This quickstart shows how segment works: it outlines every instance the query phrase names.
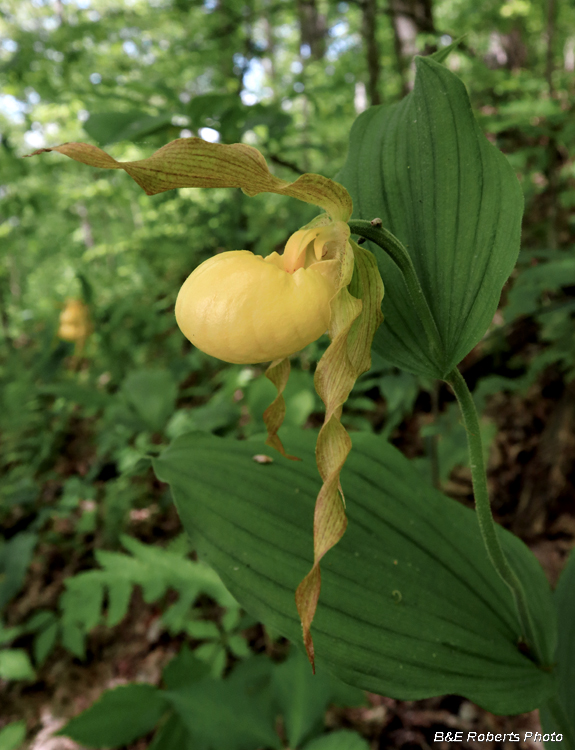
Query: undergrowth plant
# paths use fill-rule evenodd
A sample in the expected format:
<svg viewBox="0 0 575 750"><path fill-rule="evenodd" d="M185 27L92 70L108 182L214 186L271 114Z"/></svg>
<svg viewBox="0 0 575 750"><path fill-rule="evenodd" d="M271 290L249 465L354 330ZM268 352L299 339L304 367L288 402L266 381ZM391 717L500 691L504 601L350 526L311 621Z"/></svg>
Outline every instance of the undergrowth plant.
<svg viewBox="0 0 575 750"><path fill-rule="evenodd" d="M417 58L414 90L397 105L372 107L359 116L351 132L348 158L336 182L309 173L290 183L273 176L260 153L245 144L219 145L192 138L174 140L146 159L120 163L97 147L73 142L52 149L93 167L124 170L151 195L178 187L240 187L249 195L269 191L319 206L325 212L290 236L283 255L255 256L245 251L225 252L199 265L181 289L175 312L184 336L210 354L241 365L272 361L266 372L278 394L263 416L268 438L241 441L194 432L181 434L153 462L157 477L170 484L178 512L196 547L244 609L292 640L302 642L313 670L316 663L350 684L399 699L411 700L447 693L461 694L498 715L541 709L546 741L561 739L563 748L575 748L575 685L573 679L573 556L554 596L535 557L519 539L495 524L490 507L481 431L476 404L457 366L487 332L518 256L523 199L518 181L506 158L484 136L474 119L465 87L443 64L448 48L430 58ZM381 437L359 433L351 439L341 421L342 408L357 378L371 367L371 347L387 361L412 376L447 382L456 396L467 439L476 511L465 508L430 486L403 455ZM327 329L331 342L316 366L315 387L326 409L320 432L281 429L291 356ZM555 332L555 357L565 361L569 332ZM254 742L274 746L271 734ZM212 737L205 746L219 747Z"/></svg>

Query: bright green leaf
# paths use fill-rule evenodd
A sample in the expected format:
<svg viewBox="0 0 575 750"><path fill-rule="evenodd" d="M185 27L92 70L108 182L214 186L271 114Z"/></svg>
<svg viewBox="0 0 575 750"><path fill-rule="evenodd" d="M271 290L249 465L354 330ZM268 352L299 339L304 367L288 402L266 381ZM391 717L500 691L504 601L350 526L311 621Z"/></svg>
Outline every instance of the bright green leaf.
<svg viewBox="0 0 575 750"><path fill-rule="evenodd" d="M24 741L26 733L26 725L25 721L17 721L6 725L0 732L0 750L17 750Z"/></svg>
<svg viewBox="0 0 575 750"><path fill-rule="evenodd" d="M0 652L0 678L6 680L25 680L34 679L35 673L27 653L22 649L2 649Z"/></svg>
<svg viewBox="0 0 575 750"><path fill-rule="evenodd" d="M416 58L417 74L413 91L397 105L372 107L360 115L351 132L348 160L338 179L350 190L354 203L354 218L370 220L377 217L404 245L410 255L440 335L441 353L436 357L425 336L402 277L395 265L380 248L369 246L376 255L386 291L382 309L386 319L374 338L374 348L392 364L408 371L434 377L443 377L470 351L485 333L498 306L501 290L518 256L523 199L519 183L505 157L485 137L474 120L465 86L453 73L429 58Z"/></svg>

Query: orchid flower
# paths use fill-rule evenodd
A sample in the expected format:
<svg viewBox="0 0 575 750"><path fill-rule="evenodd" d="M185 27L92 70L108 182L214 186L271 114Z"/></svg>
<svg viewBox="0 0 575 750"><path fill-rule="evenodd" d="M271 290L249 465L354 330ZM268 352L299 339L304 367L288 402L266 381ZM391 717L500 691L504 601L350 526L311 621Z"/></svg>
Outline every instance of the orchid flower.
<svg viewBox="0 0 575 750"><path fill-rule="evenodd" d="M176 303L176 320L184 335L198 348L226 362L250 364L272 361L265 374L279 390L276 399L264 413L269 445L288 457L278 435L286 410L282 394L290 374L289 358L327 331L332 342L317 365L314 382L317 391L325 405L325 418L316 443L316 460L322 483L316 502L313 529L314 565L298 587L294 597L302 625L305 648L313 667L314 652L311 628L321 589L320 559L342 538L347 522L340 474L351 447L351 440L340 420L343 406L358 376L371 367L371 339L383 319L380 308L384 290L374 256L350 240L349 220L353 211L351 198L343 186L318 174L305 174L291 183L272 175L261 152L244 144L226 145L207 142L195 137L174 140L145 159L120 163L96 146L76 142L34 152L57 151L92 167L124 170L150 195L181 187L238 187L250 196L269 191L319 206L325 212L289 237L282 256L274 252L265 258L243 250L223 252L199 265L182 285Z"/></svg>

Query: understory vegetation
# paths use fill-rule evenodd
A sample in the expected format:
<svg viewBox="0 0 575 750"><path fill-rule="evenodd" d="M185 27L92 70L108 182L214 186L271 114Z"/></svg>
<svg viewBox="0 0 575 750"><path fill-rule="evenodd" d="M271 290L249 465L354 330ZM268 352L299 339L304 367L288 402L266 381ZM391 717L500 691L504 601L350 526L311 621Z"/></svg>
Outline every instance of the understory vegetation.
<svg viewBox="0 0 575 750"><path fill-rule="evenodd" d="M199 263L224 250L245 249L264 256L282 250L288 237L316 215L315 209L279 195L248 197L238 190L178 188L149 198L123 172L88 169L57 154L24 160L31 151L71 141L91 142L121 161L142 159L172 139L194 135L208 140L257 146L276 175L290 181L309 171L338 180L354 119L370 105L397 103L413 86L415 54L429 55L459 39L445 64L465 82L481 130L508 158L526 198L520 257L488 332L460 364L480 414L495 519L529 544L554 586L575 542L575 7L552 0L412 0L361 0L337 3L315 0L0 0L0 743L0 750L65 750L74 747L186 750L429 748L437 732L541 732L537 713L499 718L458 696L404 702L351 688L319 667L315 678L299 648L246 613L187 539L167 486L156 477L151 464L174 439L191 432L257 442L266 434L263 413L277 395L262 366L225 364L191 346L176 326L173 305L182 282ZM343 409L342 422L351 434L377 434L402 450L420 476L467 507L474 507L465 432L454 396L445 383L399 370L374 351L371 370L360 377ZM291 359L292 374L285 391L285 427L317 431L323 422L323 405L314 388L314 368L330 342L325 335ZM82 300L87 317L86 337L76 342L61 338L60 316L70 299ZM536 747L508 741L490 747Z"/></svg>

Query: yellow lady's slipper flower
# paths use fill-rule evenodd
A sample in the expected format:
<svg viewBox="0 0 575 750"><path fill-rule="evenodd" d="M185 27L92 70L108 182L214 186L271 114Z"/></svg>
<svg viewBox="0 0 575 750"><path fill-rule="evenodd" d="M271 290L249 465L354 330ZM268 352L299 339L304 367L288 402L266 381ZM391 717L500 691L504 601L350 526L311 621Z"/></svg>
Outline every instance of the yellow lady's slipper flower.
<svg viewBox="0 0 575 750"><path fill-rule="evenodd" d="M331 302L338 291L335 256L349 238L349 229L344 221L297 231L290 239L282 256L275 252L265 258L246 251L224 252L202 263L188 278L180 290L176 303L176 321L184 334L198 349L227 362L242 364L251 364L283 359L299 351L327 331L331 317Z"/></svg>
<svg viewBox="0 0 575 750"><path fill-rule="evenodd" d="M351 241L347 223L352 213L352 200L343 186L318 174L305 174L291 183L272 175L259 151L243 144L228 145L209 143L197 138L175 139L145 159L120 163L97 147L81 143L70 143L33 153L54 150L93 167L124 170L150 195L181 187L239 187L250 197L265 191L292 197L320 207L326 212L290 236L282 256L274 253L264 258L245 251L225 252L201 264L188 278L178 294L175 317L184 335L197 347L218 358L237 364L272 361L265 374L277 387L278 395L263 415L268 432L268 444L286 455L277 433L286 414L283 393L290 371L289 358L327 330L332 341L316 368L314 384L325 406L325 420L317 439L316 458L322 484L316 502L314 520L314 559L312 568L299 585L295 597L309 660L314 663L314 648L310 630L321 588L320 562L327 551L337 543L345 531L346 520L340 474L352 443L340 420L342 408L359 374L369 369L372 337L382 320L381 305L383 286L374 256Z"/></svg>
<svg viewBox="0 0 575 750"><path fill-rule="evenodd" d="M91 331L91 327L88 307L81 300L70 298L66 302L65 306L60 315L57 334L59 338L65 341L76 343L80 343L85 341Z"/></svg>

